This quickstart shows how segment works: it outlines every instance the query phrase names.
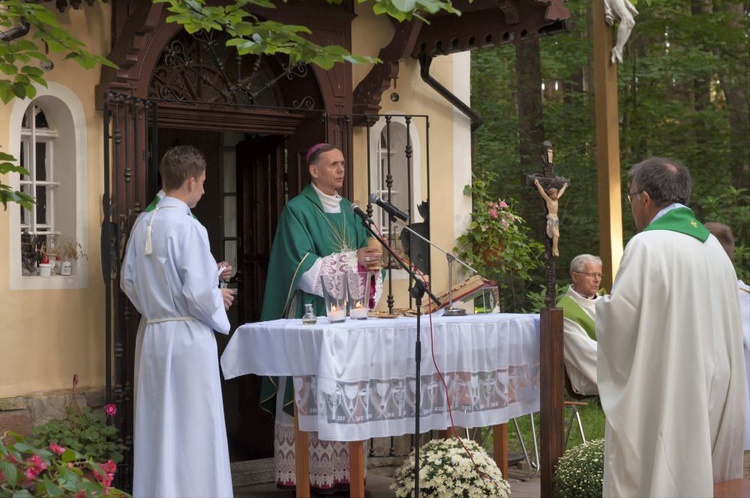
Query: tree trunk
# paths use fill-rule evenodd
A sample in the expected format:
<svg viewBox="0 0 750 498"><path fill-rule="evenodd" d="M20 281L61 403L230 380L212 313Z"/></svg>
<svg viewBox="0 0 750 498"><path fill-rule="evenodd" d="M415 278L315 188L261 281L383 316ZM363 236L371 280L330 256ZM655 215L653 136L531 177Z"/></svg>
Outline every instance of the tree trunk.
<svg viewBox="0 0 750 498"><path fill-rule="evenodd" d="M736 64L736 70L720 74L721 87L723 90L730 116L729 118L731 130L730 139L730 156L733 186L737 188L746 188L750 183L750 70L748 66L747 52L748 47L746 42L736 48L736 54L745 54L745 64ZM740 29L739 20L744 16L744 7L742 3L723 3L723 7L729 15L731 29Z"/></svg>
<svg viewBox="0 0 750 498"><path fill-rule="evenodd" d="M522 167L534 171L538 168L540 163L541 147L544 140L544 134L541 85L542 81L539 42L537 37L531 37L516 44L516 69L517 99L519 122L519 141L520 163Z"/></svg>

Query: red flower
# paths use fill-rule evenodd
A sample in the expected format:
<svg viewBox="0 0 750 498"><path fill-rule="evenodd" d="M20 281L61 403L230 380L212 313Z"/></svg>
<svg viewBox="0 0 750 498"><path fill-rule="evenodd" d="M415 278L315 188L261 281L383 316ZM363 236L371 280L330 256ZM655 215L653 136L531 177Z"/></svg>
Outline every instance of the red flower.
<svg viewBox="0 0 750 498"><path fill-rule="evenodd" d="M117 412L117 408L115 404L107 404L105 408L106 414L110 416L115 416Z"/></svg>
<svg viewBox="0 0 750 498"><path fill-rule="evenodd" d="M49 447L51 451L59 455L62 455L66 450L65 448L53 443L51 443Z"/></svg>

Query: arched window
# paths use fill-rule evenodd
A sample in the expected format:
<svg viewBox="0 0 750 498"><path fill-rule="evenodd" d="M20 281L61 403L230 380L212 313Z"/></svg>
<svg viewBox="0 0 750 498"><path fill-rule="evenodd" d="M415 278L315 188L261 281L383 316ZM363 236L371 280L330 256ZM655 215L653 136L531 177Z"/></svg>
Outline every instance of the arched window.
<svg viewBox="0 0 750 498"><path fill-rule="evenodd" d="M426 166L423 162L423 152L421 144L426 134L426 120L422 117L394 114L382 117L372 127L371 136L371 149L374 153L370 161L370 182L373 193L390 202L408 215L408 226L422 237L429 238L429 223L427 219L427 203ZM405 230L402 223L389 225L389 217L382 209L375 207L373 211L373 219L387 237L389 245L400 255L410 260L422 271L429 273L429 246ZM391 268L401 268L394 259L391 264Z"/></svg>
<svg viewBox="0 0 750 498"><path fill-rule="evenodd" d="M87 286L88 264L85 256L87 244L86 187L86 124L83 111L77 96L61 85L50 82L48 88L40 88L36 100L15 101L10 120L11 145L10 151L30 174L9 177L11 185L36 198L36 204L30 211L10 204L9 269L11 290L69 288L79 288ZM46 253L50 260L53 278L39 276L38 265Z"/></svg>

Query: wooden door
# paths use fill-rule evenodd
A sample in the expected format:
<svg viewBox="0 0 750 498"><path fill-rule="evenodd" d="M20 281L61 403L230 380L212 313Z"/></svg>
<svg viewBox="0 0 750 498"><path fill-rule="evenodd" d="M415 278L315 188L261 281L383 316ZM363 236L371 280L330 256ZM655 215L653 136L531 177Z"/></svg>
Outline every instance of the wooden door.
<svg viewBox="0 0 750 498"><path fill-rule="evenodd" d="M236 148L237 194L237 217L239 242L238 257L238 289L237 304L240 324L259 321L263 298L270 254L278 218L285 203L285 162L284 139L278 135L259 138L249 138L239 143ZM237 432L232 436L233 460L253 459L273 456L274 417L260 408L260 376L248 375L228 381L237 383L238 407Z"/></svg>

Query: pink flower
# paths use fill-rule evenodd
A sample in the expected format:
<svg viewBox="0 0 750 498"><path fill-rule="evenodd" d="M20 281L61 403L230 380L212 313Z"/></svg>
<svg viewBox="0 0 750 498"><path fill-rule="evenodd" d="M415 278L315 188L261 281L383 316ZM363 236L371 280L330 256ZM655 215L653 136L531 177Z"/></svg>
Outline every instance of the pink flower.
<svg viewBox="0 0 750 498"><path fill-rule="evenodd" d="M34 467L31 467L25 470L25 476L28 481L31 481L41 472Z"/></svg>
<svg viewBox="0 0 750 498"><path fill-rule="evenodd" d="M105 463L99 465L106 474L105 476L101 475L98 471L94 470L93 472L95 477L97 481L101 482L105 487L110 487L114 478L114 474L116 471L116 464L112 460L109 460Z"/></svg>
<svg viewBox="0 0 750 498"><path fill-rule="evenodd" d="M115 416L117 412L117 408L115 404L107 404L105 408L106 414L110 416Z"/></svg>
<svg viewBox="0 0 750 498"><path fill-rule="evenodd" d="M39 471L45 470L47 468L47 464L43 461L41 457L37 455L34 455L29 458L26 461L31 463L32 467L35 468L39 469Z"/></svg>
<svg viewBox="0 0 750 498"><path fill-rule="evenodd" d="M488 213L492 218L497 219L498 217L498 211L495 207L489 209Z"/></svg>
<svg viewBox="0 0 750 498"><path fill-rule="evenodd" d="M59 455L62 455L66 450L65 448L53 443L51 443L49 447L51 451Z"/></svg>
<svg viewBox="0 0 750 498"><path fill-rule="evenodd" d="M509 207L507 203L505 201L501 200L499 204L500 208L502 208L504 209Z"/></svg>
<svg viewBox="0 0 750 498"><path fill-rule="evenodd" d="M82 490L78 492L74 495L74 498L86 498L86 492L83 490Z"/></svg>

